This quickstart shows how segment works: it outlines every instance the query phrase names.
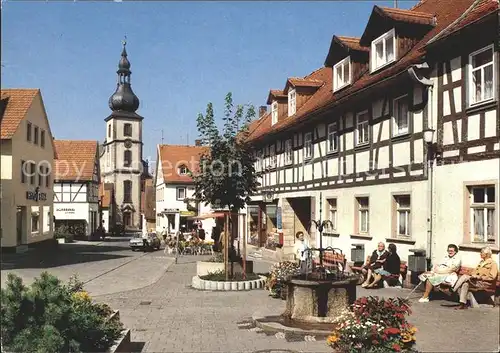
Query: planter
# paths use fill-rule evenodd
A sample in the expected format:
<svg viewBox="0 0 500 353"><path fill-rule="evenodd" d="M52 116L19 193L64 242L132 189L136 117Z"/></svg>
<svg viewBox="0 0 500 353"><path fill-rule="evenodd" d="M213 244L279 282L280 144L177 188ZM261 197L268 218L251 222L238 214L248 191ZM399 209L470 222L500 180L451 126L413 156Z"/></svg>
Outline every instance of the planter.
<svg viewBox="0 0 500 353"><path fill-rule="evenodd" d="M204 280L197 276L192 277L192 287L196 289L202 290L221 291L237 291L257 289L263 289L265 286L266 276L259 276L260 278L256 280L242 281L216 281Z"/></svg>
<svg viewBox="0 0 500 353"><path fill-rule="evenodd" d="M197 276L202 276L206 275L210 272L224 271L224 263L212 262L201 261L197 261L197 270L196 272ZM242 265L234 261L233 266L233 271L236 273L242 273L243 271ZM253 261L248 261L247 259L246 264L246 273L253 273ZM231 266L231 262L227 265Z"/></svg>
<svg viewBox="0 0 500 353"><path fill-rule="evenodd" d="M107 350L107 353L130 352L131 338L131 329L127 329L123 331L121 337L116 340L114 345Z"/></svg>

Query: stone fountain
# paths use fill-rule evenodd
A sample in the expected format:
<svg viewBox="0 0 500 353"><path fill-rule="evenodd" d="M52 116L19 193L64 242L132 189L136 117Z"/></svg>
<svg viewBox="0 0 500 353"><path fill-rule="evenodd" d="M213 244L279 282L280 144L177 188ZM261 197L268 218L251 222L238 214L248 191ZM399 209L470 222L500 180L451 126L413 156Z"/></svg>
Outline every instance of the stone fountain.
<svg viewBox="0 0 500 353"><path fill-rule="evenodd" d="M332 223L328 220L322 220L322 197L320 193L320 221L312 221L310 226L314 225L319 233L319 247L305 250L307 266L303 266L301 274L291 277L287 282L287 299L285 312L278 316L254 317L254 324L264 330L269 330L279 332L291 332L305 335L326 336L330 333L333 327L332 322L356 300L356 286L360 276L353 274L345 273L346 261L341 249L330 247L323 248L322 235L324 228ZM328 268L324 266L324 255L330 251L336 261L333 266ZM319 256L319 264L315 267L312 257L316 252Z"/></svg>

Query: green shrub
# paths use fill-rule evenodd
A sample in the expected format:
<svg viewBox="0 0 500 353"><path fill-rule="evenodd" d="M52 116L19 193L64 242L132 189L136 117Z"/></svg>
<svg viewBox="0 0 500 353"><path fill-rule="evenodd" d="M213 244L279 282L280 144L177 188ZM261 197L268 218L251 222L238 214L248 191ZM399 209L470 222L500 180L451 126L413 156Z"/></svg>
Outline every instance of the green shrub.
<svg viewBox="0 0 500 353"><path fill-rule="evenodd" d="M29 287L24 286L20 277L9 273L6 288L1 290L1 333L3 350L10 352L27 352L48 353L71 352L103 352L113 345L116 339L120 337L123 328L121 322L117 319L110 320L111 309L106 305L94 303L87 292L81 291L83 285L74 276L66 286L57 278L45 272Z"/></svg>
<svg viewBox="0 0 500 353"><path fill-rule="evenodd" d="M208 272L208 274L203 276L199 277L204 280L215 281L226 281L225 273L224 270L219 270L212 272ZM235 272L232 277L229 273L229 277L228 281L247 281L256 280L260 278L259 276L253 273L250 273L246 274L246 278L243 278L243 274L239 272Z"/></svg>

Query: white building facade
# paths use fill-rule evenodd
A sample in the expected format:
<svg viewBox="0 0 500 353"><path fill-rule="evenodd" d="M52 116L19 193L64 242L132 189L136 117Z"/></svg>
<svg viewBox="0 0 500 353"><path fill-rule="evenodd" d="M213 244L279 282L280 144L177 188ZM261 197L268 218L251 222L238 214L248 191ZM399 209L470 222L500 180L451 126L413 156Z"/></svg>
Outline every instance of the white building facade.
<svg viewBox="0 0 500 353"><path fill-rule="evenodd" d="M340 248L348 260L361 262L374 250L378 242L396 243L401 260L407 261L416 249L425 252L429 262L434 263L445 255L447 245L453 243L459 246L466 266L474 267L479 260L479 248L489 245L498 254L498 208L499 150L498 72L498 48L493 45L498 8L481 9L491 20L474 29L458 30L451 40L444 35L456 22L447 15L454 2L429 0L420 3L412 10L374 8L368 24L361 38L334 36L323 68L303 78L288 78L284 90L271 90L268 99L270 112L251 125L250 141L256 149L258 158L256 169L262 172L260 192L247 207L248 243L271 251L282 245L284 254L292 256L296 232L303 231L313 246L320 246L319 232L311 224L313 220L330 220L322 236L322 245ZM477 13L472 0L460 13ZM477 42L473 33L492 33ZM354 248L364 248L364 256L350 250ZM484 82L474 84L474 77L484 77ZM439 45L431 46L432 38L439 38ZM433 130L434 141L425 141ZM480 101L474 101L476 90Z"/></svg>

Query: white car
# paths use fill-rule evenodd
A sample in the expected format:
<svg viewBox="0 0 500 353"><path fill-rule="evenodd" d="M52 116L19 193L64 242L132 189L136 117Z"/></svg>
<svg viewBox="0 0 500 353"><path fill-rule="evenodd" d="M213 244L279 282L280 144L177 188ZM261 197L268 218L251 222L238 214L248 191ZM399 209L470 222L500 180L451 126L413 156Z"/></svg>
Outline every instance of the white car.
<svg viewBox="0 0 500 353"><path fill-rule="evenodd" d="M134 235L134 237L130 240L129 245L133 252L134 251L139 249L144 251L145 250L152 250L154 249L159 250L161 246L161 242L159 238L157 237L155 233L149 233L148 236L146 240L147 244L147 246L145 249L144 245L144 239L140 233L138 233Z"/></svg>

